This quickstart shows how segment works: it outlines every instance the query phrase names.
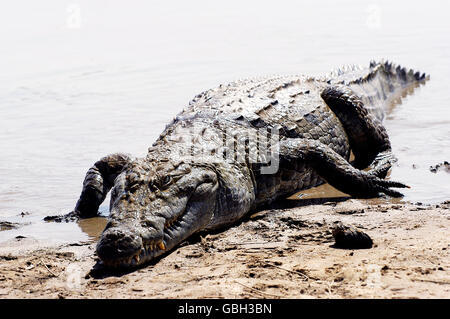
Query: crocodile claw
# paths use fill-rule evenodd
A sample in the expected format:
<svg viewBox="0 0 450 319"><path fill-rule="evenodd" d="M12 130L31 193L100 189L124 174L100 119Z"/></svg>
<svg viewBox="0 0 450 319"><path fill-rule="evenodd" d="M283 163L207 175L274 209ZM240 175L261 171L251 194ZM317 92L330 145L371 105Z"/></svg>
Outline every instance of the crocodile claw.
<svg viewBox="0 0 450 319"><path fill-rule="evenodd" d="M411 188L411 187L407 185L400 182L393 181L381 179L380 178L376 178L371 182L375 182L374 183L373 187L375 192L382 193L383 193L389 196L397 198L400 197L404 197L404 195L396 190L392 190L391 188Z"/></svg>

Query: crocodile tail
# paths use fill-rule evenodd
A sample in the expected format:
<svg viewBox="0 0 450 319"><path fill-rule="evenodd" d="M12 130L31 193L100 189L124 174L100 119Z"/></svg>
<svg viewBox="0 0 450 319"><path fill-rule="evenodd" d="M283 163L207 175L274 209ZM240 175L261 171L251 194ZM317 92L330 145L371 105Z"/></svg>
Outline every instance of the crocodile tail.
<svg viewBox="0 0 450 319"><path fill-rule="evenodd" d="M363 76L353 78L345 83L358 95L360 96L367 109L376 116L379 120L383 120L385 114L389 112L395 105L400 104L403 98L412 93L414 89L425 83L430 77L424 73L422 73L396 65L388 61L376 62L372 61Z"/></svg>
<svg viewBox="0 0 450 319"><path fill-rule="evenodd" d="M373 86L380 91L381 97L385 100L390 100L405 96L409 93L412 93L413 89L424 83L431 78L430 76L423 73L402 67L388 61L384 61L379 63L372 61L369 66L370 72L363 78L354 81L355 84L360 85L368 84Z"/></svg>

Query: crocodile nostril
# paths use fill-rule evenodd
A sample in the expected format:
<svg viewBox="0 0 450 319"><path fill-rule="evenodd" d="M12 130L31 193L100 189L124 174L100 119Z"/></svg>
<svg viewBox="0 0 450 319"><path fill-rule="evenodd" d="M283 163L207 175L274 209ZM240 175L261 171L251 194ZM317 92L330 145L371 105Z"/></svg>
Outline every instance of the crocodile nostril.
<svg viewBox="0 0 450 319"><path fill-rule="evenodd" d="M97 252L98 256L102 259L113 259L122 258L135 255L142 247L142 240L140 236L133 233L132 230L118 228L116 227L112 227L104 231L98 243L97 248Z"/></svg>

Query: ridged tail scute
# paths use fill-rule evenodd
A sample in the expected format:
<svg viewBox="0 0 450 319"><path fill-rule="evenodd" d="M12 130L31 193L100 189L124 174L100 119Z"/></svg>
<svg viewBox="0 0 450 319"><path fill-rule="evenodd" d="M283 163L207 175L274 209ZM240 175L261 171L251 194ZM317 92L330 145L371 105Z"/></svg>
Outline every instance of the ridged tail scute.
<svg viewBox="0 0 450 319"><path fill-rule="evenodd" d="M414 70L410 69L408 70L398 65L397 66L394 64L388 61L378 63L374 61L370 61L370 67L371 69L375 69L379 67L382 67L386 72L390 72L391 74L395 74L399 77L405 82L419 81L424 81L429 79L429 75L424 74L426 73L415 72Z"/></svg>
<svg viewBox="0 0 450 319"><path fill-rule="evenodd" d="M327 75L327 82L331 84L339 84L349 86L361 99L368 110L382 121L386 113L395 105L401 103L401 99L410 94L419 86L429 80L429 75L405 68L388 61L377 62L371 61L368 68L357 67L355 66L342 68L332 72Z"/></svg>
<svg viewBox="0 0 450 319"><path fill-rule="evenodd" d="M395 64L388 61L377 63L371 60L369 68L372 71L368 73L366 77L363 77L352 82L359 84L369 81L373 80L377 75L387 80L392 84L398 83L405 87L409 86L416 83L423 83L431 78L424 73L421 73L412 69L408 69Z"/></svg>

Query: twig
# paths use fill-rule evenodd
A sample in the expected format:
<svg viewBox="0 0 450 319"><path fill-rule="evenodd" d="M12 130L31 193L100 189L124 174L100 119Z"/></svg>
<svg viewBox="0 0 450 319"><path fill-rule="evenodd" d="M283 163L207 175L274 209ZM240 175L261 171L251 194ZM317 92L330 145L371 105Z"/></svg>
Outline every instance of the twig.
<svg viewBox="0 0 450 319"><path fill-rule="evenodd" d="M40 259L40 263L47 269L47 271L55 277L57 277L60 275L57 275L51 271L43 261L41 257Z"/></svg>
<svg viewBox="0 0 450 319"><path fill-rule="evenodd" d="M235 281L235 282L244 287L253 291L262 295L268 296L270 297L283 298L283 296L271 294L266 293L262 292L257 289L254 288L241 283L237 281Z"/></svg>
<svg viewBox="0 0 450 319"><path fill-rule="evenodd" d="M276 242L249 242L235 243L230 244L232 245L267 245L278 243L283 243L280 241Z"/></svg>
<svg viewBox="0 0 450 319"><path fill-rule="evenodd" d="M295 271L283 268L273 264L269 263L267 263L269 266L286 271L287 272L303 276L306 280L309 280L312 279L305 274L301 272L297 271Z"/></svg>
<svg viewBox="0 0 450 319"><path fill-rule="evenodd" d="M209 265L202 265L204 266L196 265L178 265L179 268L203 268L214 267L221 266L224 264L213 264Z"/></svg>
<svg viewBox="0 0 450 319"><path fill-rule="evenodd" d="M412 279L413 281L417 281L428 282L439 284L450 284L450 282L446 281L431 280L427 279L413 278Z"/></svg>

